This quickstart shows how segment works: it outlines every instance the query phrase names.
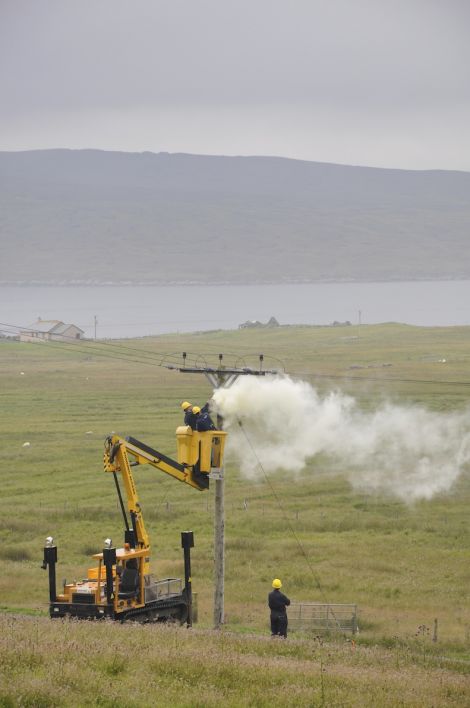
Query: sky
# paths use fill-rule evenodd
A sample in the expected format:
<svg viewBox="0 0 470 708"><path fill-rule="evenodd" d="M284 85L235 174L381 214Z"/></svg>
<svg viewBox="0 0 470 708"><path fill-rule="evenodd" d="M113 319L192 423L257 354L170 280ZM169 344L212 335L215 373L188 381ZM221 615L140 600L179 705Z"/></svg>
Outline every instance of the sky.
<svg viewBox="0 0 470 708"><path fill-rule="evenodd" d="M446 169L470 171L470 2L466 0L0 0L0 151L54 148L91 148L126 151L178 152L219 155L273 155L312 161L409 169Z"/></svg>

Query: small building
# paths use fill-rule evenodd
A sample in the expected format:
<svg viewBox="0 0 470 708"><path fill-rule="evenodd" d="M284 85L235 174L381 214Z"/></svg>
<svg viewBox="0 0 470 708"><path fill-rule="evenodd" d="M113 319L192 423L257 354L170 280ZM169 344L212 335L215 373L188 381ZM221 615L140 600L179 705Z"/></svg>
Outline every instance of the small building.
<svg viewBox="0 0 470 708"><path fill-rule="evenodd" d="M239 325L239 329L252 328L259 328L263 327L263 325L260 321L256 320L248 320L243 323Z"/></svg>
<svg viewBox="0 0 470 708"><path fill-rule="evenodd" d="M263 328L278 327L279 323L275 317L271 317L269 321L265 324L257 320L249 320L239 325L239 329L252 328Z"/></svg>
<svg viewBox="0 0 470 708"><path fill-rule="evenodd" d="M82 339L84 334L83 330L73 324L67 324L57 320L43 320L39 318L36 322L26 329L20 332L20 341L27 342L50 341L65 341L70 343Z"/></svg>

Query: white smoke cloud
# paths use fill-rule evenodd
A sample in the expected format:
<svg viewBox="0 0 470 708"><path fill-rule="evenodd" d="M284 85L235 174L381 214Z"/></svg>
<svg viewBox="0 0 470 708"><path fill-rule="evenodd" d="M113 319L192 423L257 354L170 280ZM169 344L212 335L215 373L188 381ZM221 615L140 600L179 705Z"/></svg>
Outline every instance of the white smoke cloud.
<svg viewBox="0 0 470 708"><path fill-rule="evenodd" d="M277 377L255 378L242 376L231 388L219 388L214 395L215 408L224 416L224 428L230 432L227 451L236 457L244 474L252 476L260 474L259 463L268 471L283 469L289 472L299 472L309 459L321 453L340 465L354 487L363 491L394 495L407 502L430 498L438 493L448 491L461 473L464 465L470 461L470 410L452 413L436 413L417 406L408 407L385 404L373 412L362 412L353 398L336 391L322 397L306 382Z"/></svg>

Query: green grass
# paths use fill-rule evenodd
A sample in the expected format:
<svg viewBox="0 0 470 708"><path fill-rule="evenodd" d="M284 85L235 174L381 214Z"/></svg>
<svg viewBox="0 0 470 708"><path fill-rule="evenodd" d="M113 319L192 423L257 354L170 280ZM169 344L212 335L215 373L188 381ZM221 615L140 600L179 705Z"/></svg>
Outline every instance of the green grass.
<svg viewBox="0 0 470 708"><path fill-rule="evenodd" d="M40 569L44 539L52 533L58 544L58 583L84 576L92 550L100 551L105 537L122 538L122 524L111 476L102 472L103 439L111 431L132 435L174 457L174 430L181 421L180 400L203 402L212 394L205 378L168 371L142 356L186 351L214 365L221 351L226 364L256 365L258 352L264 352L266 368L281 367L325 391L337 388L356 397L365 411L387 399L400 404L417 403L437 412L467 408L470 394L470 382L470 328L418 328L391 324L345 328L287 327L270 330L203 333L125 341L126 350L109 347L59 348L0 340L0 419L2 434L0 521L0 599L4 620L25 637L40 633L40 654L51 652L52 673L60 678L56 688L45 680L50 665L21 644L19 663L33 661L30 680L20 668L0 695L0 705L67 705L84 691L82 705L92 704L91 684L107 680L106 705L147 705L138 685L146 671L152 672L155 693L163 688L174 705L211 705L221 701L234 705L264 705L275 699L276 684L266 684L256 660L245 666L244 653L268 652L262 659L274 668L279 658L283 680L291 691L290 705L322 705L317 641L294 633L285 645L265 641L268 620L266 598L272 577L282 577L287 594L294 600L358 603L360 632L355 655L338 640L325 642L328 683L324 705L397 705L401 680L394 661L426 691L421 699L418 687L403 694L403 705L464 705L460 691L462 669L469 660L470 612L467 600L470 577L468 564L470 480L466 469L451 492L408 506L397 500L353 492L341 468L327 474L325 459L313 459L296 478L281 472L248 480L231 463L226 470L226 630L237 636L211 634L213 581L213 491L199 493L148 467L134 472L152 542L152 569L159 577L182 576L180 531L194 530L193 587L198 594L199 622L197 632L166 634L164 629L90 624L64 626L39 619L12 619L15 612L40 613L48 608L47 574ZM120 635L148 638L151 631L185 648L174 672L166 644L164 661L152 647L135 676L118 649ZM78 671L59 673L60 630L90 658L78 661ZM438 643L416 635L420 626L431 628L438 619ZM205 651L213 673L195 656ZM121 678L127 702L117 703ZM94 636L105 658L90 650ZM126 357L128 361L98 354L102 351ZM24 685L21 702L14 687ZM198 690L191 688L199 674Z"/></svg>
<svg viewBox="0 0 470 708"><path fill-rule="evenodd" d="M272 640L268 637L197 629L189 630L159 625L138 626L29 618L23 620L8 615L0 616L0 706L126 706L269 706L280 701L287 706L429 706L434 705L463 706L467 697L469 667L461 662L444 659L429 647L425 651L418 641L401 642L388 647L355 645L350 642L332 643L317 639Z"/></svg>

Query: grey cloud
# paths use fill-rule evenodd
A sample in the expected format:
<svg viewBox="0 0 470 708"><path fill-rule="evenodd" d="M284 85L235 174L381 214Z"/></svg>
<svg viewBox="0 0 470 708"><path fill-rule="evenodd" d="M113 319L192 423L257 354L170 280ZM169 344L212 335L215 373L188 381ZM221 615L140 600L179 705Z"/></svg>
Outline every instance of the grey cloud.
<svg viewBox="0 0 470 708"><path fill-rule="evenodd" d="M15 124L38 135L46 115L54 117L123 111L123 125L134 114L184 110L190 122L192 110L210 114L213 109L258 112L265 106L265 120L269 124L272 111L283 105L302 122L315 111L331 113L333 123L344 120L352 128L411 112L412 122L421 110L424 120L431 111L443 116L455 115L458 121L470 112L470 48L468 40L470 5L462 0L394 0L295 0L289 4L284 0L133 0L4 0L0 4L0 86L3 118L0 127L5 135L15 135ZM8 150L5 138L0 147ZM144 143L141 149L155 149ZM226 153L232 144L228 138Z"/></svg>
<svg viewBox="0 0 470 708"><path fill-rule="evenodd" d="M147 104L218 101L227 102L267 101L330 102L394 100L416 94L439 97L465 90L470 57L464 20L469 18L463 3L405 2L296 2L289 4L273 0L253 2L119 2L114 1L40 2L8 2L1 32L2 83L8 97L20 107L51 107L118 106L132 102Z"/></svg>

